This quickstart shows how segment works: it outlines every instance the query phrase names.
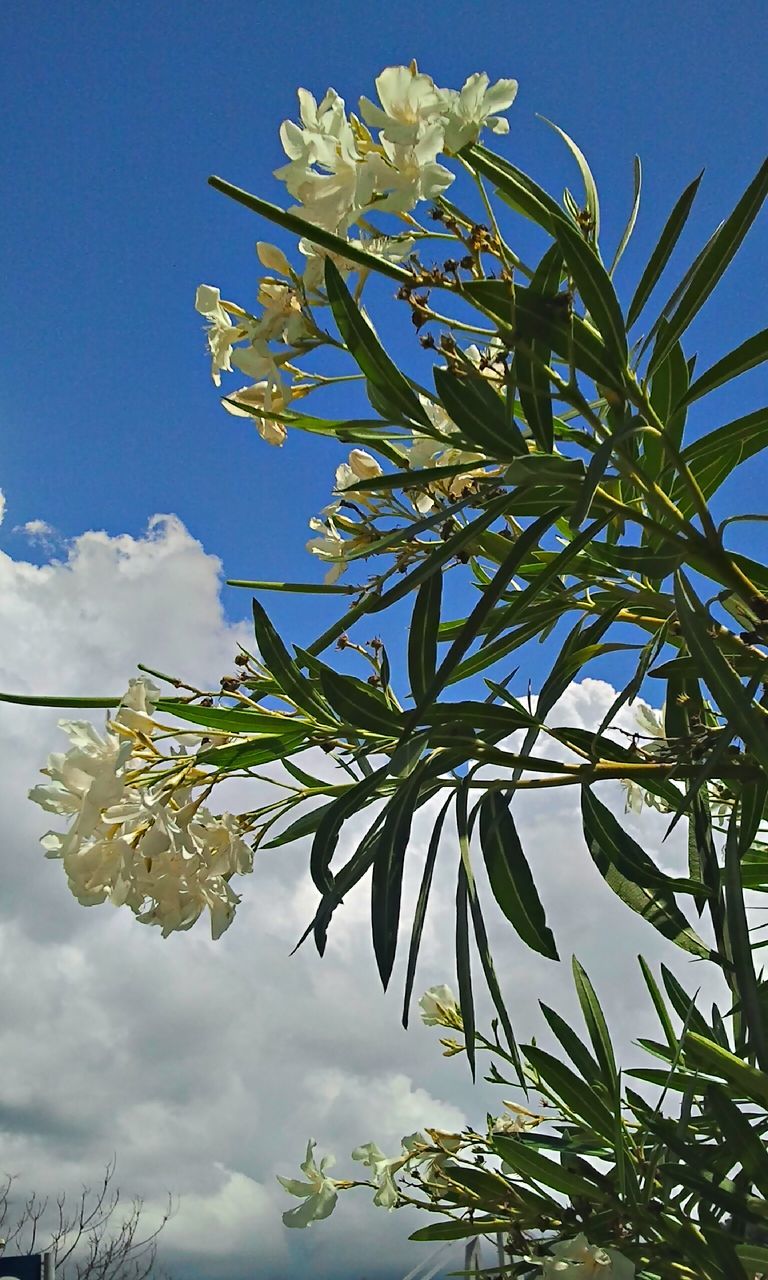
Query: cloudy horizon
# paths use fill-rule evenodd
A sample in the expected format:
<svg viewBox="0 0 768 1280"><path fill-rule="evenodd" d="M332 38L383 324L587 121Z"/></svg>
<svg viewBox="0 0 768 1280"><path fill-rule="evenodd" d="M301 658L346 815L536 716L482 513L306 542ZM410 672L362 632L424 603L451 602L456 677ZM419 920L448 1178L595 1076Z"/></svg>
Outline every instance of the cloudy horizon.
<svg viewBox="0 0 768 1280"><path fill-rule="evenodd" d="M367 1190L343 1193L332 1218L303 1231L285 1229L280 1214L293 1205L275 1175L296 1176L309 1137L338 1157L334 1177L360 1175L348 1153L367 1140L394 1154L402 1136L428 1124L452 1130L502 1109L498 1091L480 1080L473 1089L462 1058L443 1059L437 1031L415 1017L407 1034L400 1025L403 956L386 995L381 992L370 945L367 895L363 885L334 920L323 960L308 945L289 955L313 910L315 892L307 873L307 842L257 854L254 874L241 882L243 901L228 933L212 944L203 920L191 932L164 939L119 908L81 908L69 894L60 864L45 859L38 843L51 818L25 798L48 754L66 744L55 724L62 712L0 703L0 783L5 817L4 894L0 922L5 998L0 1037L0 1129L3 1134L2 1170L19 1175L17 1188L50 1193L94 1182L114 1152L123 1194L143 1197L150 1217L160 1214L169 1191L180 1205L160 1239L160 1262L177 1277L219 1276L237 1280L259 1272L279 1280L306 1264L320 1277L400 1276L436 1249L406 1241L425 1215L374 1208ZM203 683L219 681L248 627L226 620L221 603L221 566L174 516L154 516L140 537L91 531L49 551L39 565L0 554L0 612L5 640L0 679L3 691L82 695L121 692L139 662ZM635 958L665 959L690 987L700 981L682 954L619 904L595 871L581 840L576 796L559 792L519 797L519 824L565 962L574 951L586 967L605 1005L623 1061L639 1059L629 1042L656 1029ZM537 999L577 1017L567 963L555 965L523 949L485 896L488 922L507 1005L520 1037L546 1039ZM416 994L442 981L454 985L450 840L424 937ZM606 682L586 679L569 689L558 709L574 723L595 724L614 695ZM415 830L405 891L412 903L428 834L425 815ZM659 814L626 819L639 836L655 845L664 830ZM619 813L623 798L616 784L603 793ZM479 998L479 1025L488 1027L488 1003Z"/></svg>

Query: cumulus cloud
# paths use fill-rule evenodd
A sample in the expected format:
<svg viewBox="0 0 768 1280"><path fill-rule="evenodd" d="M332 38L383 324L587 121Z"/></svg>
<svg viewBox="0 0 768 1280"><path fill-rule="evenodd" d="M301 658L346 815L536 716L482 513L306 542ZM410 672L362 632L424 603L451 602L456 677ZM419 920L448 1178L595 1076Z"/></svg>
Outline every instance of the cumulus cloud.
<svg viewBox="0 0 768 1280"><path fill-rule="evenodd" d="M353 894L334 920L322 962L308 944L289 956L314 907L315 895L306 871L306 847L260 853L235 924L219 943L211 944L203 926L166 941L110 906L84 910L70 898L60 866L44 859L37 842L49 818L25 799L48 752L60 748L55 712L0 704L0 795L4 817L0 950L4 995L0 1034L0 1167L20 1175L19 1186L50 1192L94 1179L112 1152L118 1153L120 1185L159 1214L168 1189L180 1197L180 1208L160 1243L176 1276L285 1277L304 1267L319 1277L402 1275L434 1247L407 1244L407 1233L424 1222L414 1210L388 1214L373 1207L365 1191L344 1195L334 1217L304 1233L284 1230L279 1214L290 1205L274 1174L295 1176L309 1136L338 1156L338 1176L360 1174L347 1154L367 1139L394 1153L402 1135L429 1124L451 1130L501 1107L498 1091L482 1083L473 1089L461 1058L442 1059L435 1029L400 1027L403 956L386 995L380 990L371 951L366 890ZM220 566L173 516L155 516L142 537L89 532L74 540L63 559L36 566L0 555L0 688L22 692L120 695L138 662L211 686L229 669L237 641L246 641L246 626L228 623L222 609ZM520 800L518 823L565 961L575 951L598 987L625 1059L632 1038L656 1032L634 956L662 957L684 974L685 957L619 904L599 877L582 843L575 794L551 791ZM569 1016L575 1009L567 968L534 955L511 937L478 876L507 1005L523 1039L542 1034L539 997ZM453 979L453 847L447 838L425 936L418 989ZM601 681L587 680L569 690L555 716L590 725L600 720L614 693ZM430 831L427 808L414 834L405 888L407 904L413 906ZM660 841L664 823L654 814L627 820L646 843ZM618 810L623 800L616 786L604 794ZM490 1010L480 997L480 1024ZM679 843L665 857L683 857Z"/></svg>

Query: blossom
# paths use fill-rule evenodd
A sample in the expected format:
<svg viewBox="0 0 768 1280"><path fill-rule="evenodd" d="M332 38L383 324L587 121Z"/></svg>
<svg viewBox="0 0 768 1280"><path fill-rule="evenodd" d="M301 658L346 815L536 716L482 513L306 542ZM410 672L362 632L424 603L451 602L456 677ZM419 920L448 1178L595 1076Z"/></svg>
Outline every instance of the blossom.
<svg viewBox="0 0 768 1280"><path fill-rule="evenodd" d="M335 473L335 488L340 491L360 481L374 479L382 474L381 466L371 454L361 449L354 449L350 452L348 462L340 464Z"/></svg>
<svg viewBox="0 0 768 1280"><path fill-rule="evenodd" d="M463 1027L460 1008L450 988L445 984L432 987L423 994L418 1003L422 1011L422 1020L425 1025L439 1025L457 1028Z"/></svg>
<svg viewBox="0 0 768 1280"><path fill-rule="evenodd" d="M336 1189L339 1184L326 1176L325 1171L336 1162L331 1154L323 1157L318 1168L313 1153L316 1141L310 1140L307 1147L306 1158L300 1167L307 1177L307 1181L288 1179L277 1174L278 1180L289 1193L304 1200L303 1204L282 1214L284 1226L293 1228L306 1227L314 1221L328 1217L333 1210L338 1198Z"/></svg>
<svg viewBox="0 0 768 1280"><path fill-rule="evenodd" d="M392 1174L402 1167L408 1157L400 1157L387 1158L375 1143L370 1142L356 1148L351 1154L352 1160L361 1161L372 1170L372 1179L377 1188L373 1198L373 1204L390 1210L397 1206L399 1194Z"/></svg>
<svg viewBox="0 0 768 1280"><path fill-rule="evenodd" d="M259 241L256 245L257 254L260 261L267 269L275 272L279 275L289 277L293 274L289 261L283 251L278 247L267 242Z"/></svg>
<svg viewBox="0 0 768 1280"><path fill-rule="evenodd" d="M281 421L264 416L264 412L282 412L285 407L285 392L282 387L275 390L266 379L252 385L241 388L222 399L222 405L233 416L250 418L254 423L260 436L269 444L275 446L282 446L287 437L287 428ZM251 406L251 409L241 408L242 404Z"/></svg>
<svg viewBox="0 0 768 1280"><path fill-rule="evenodd" d="M454 180L454 175L436 160L443 146L443 130L438 123L429 127L415 143L408 145L383 141L382 148L387 164L380 162L376 169L377 189L378 194L374 207L380 210L400 213L411 211L420 200L436 200Z"/></svg>
<svg viewBox="0 0 768 1280"><path fill-rule="evenodd" d="M375 82L381 104L381 108L365 97L360 98L360 111L366 123L380 129L382 137L393 143L411 145L417 142L425 129L439 119L444 109L444 100L431 77L418 71L414 62L408 66L395 66L384 69Z"/></svg>
<svg viewBox="0 0 768 1280"><path fill-rule="evenodd" d="M552 1248L552 1256L543 1261L543 1280L633 1280L635 1273L635 1265L618 1251L590 1245L583 1233L571 1240L560 1242Z"/></svg>
<svg viewBox="0 0 768 1280"><path fill-rule="evenodd" d="M476 141L482 128L487 125L495 134L506 134L509 130L509 122L494 113L507 110L515 100L518 87L517 81L504 78L489 88L489 77L484 73L476 73L468 77L460 91L442 90L441 94L444 110L445 149L453 154L469 143Z"/></svg>
<svg viewBox="0 0 768 1280"><path fill-rule="evenodd" d="M231 357L234 344L247 336L248 331L245 326L234 324L225 304L222 303L219 289L208 285L200 285L196 291L195 309L208 320L207 340L211 357L212 380L217 387L221 384L220 371L232 371Z"/></svg>
<svg viewBox="0 0 768 1280"><path fill-rule="evenodd" d="M307 323L304 315L301 301L295 288L290 284L265 277L259 284L258 299L264 309L252 328L253 338L267 340L281 339L293 345L301 341L307 332Z"/></svg>
<svg viewBox="0 0 768 1280"><path fill-rule="evenodd" d="M493 1133L516 1134L522 1131L535 1128L543 1122L544 1116L532 1112L528 1109L516 1103L504 1100L504 1105L511 1114L498 1117L494 1119L492 1126Z"/></svg>
<svg viewBox="0 0 768 1280"><path fill-rule="evenodd" d="M323 560L331 563L324 580L327 585L334 584L342 574L345 567L343 559L347 543L339 531L333 518L338 509L339 503L332 503L323 510L324 519L320 517L312 517L309 522L309 527L318 535L306 541L306 549Z"/></svg>

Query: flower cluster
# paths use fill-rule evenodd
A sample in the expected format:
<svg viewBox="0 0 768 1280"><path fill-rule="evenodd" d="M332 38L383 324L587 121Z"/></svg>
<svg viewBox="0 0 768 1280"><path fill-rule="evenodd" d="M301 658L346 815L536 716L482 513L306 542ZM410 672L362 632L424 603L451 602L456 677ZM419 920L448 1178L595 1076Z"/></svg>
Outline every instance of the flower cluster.
<svg viewBox="0 0 768 1280"><path fill-rule="evenodd" d="M635 1265L617 1250L590 1245L583 1233L571 1240L562 1241L551 1249L551 1256L543 1261L543 1280L633 1280L635 1273Z"/></svg>
<svg viewBox="0 0 768 1280"><path fill-rule="evenodd" d="M370 224L370 215L382 213L406 218L420 201L438 199L455 177L437 158L441 153L454 154L477 139L484 126L498 133L508 132L508 122L497 114L511 107L518 87L515 80L501 80L491 86L486 73L471 74L460 91L440 88L415 65L386 67L376 80L379 105L364 97L360 101L361 118L347 113L344 100L331 87L319 103L306 89L298 89L299 121L284 120L279 133L288 162L274 172L297 203L289 210L307 222L393 264L410 257L415 243L410 234L385 235ZM287 433L281 419L291 400L313 388L291 361L325 340L313 317L312 307L326 302L322 291L325 259L330 255L342 272L361 271L351 260L302 239L298 247L306 262L302 271L295 271L280 248L260 241L256 248L261 263L271 274L260 280L256 296L262 309L258 316L222 298L219 289L206 284L198 287L195 308L205 318L213 381L219 387L222 373L238 370L255 380L222 400L229 412L253 417L259 433L268 443L281 446ZM286 378L286 373L299 377L299 389ZM280 352L269 348L274 341L285 344ZM349 233L359 226L358 238Z"/></svg>
<svg viewBox="0 0 768 1280"><path fill-rule="evenodd" d="M152 716L160 692L149 680L133 679L113 718L107 721L103 737L88 721L59 721L71 744L68 752L52 754L42 772L51 780L30 790L30 798L48 811L71 819L67 833L49 831L41 840L48 857L62 860L70 889L81 905L91 906L110 900L114 905L127 905L141 923L159 925L164 936L191 927L206 908L209 913L213 938L219 937L232 921L239 898L230 887L231 876L252 870L252 852L243 840L238 820L230 814L214 815L204 806L205 792L196 798L190 785L182 785L169 790L161 782L139 784L147 765L143 757L160 728Z"/></svg>

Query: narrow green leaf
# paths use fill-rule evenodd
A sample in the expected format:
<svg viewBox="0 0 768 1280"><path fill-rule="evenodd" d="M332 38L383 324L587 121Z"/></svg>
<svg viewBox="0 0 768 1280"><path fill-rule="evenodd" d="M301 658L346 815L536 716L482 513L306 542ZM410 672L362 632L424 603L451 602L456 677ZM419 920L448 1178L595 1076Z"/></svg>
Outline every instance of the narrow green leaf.
<svg viewBox="0 0 768 1280"><path fill-rule="evenodd" d="M536 547L543 536L561 513L561 509L554 508L523 530L511 545L507 557L500 565L480 599L468 616L463 626L411 717L412 722L417 722L424 705L433 701L445 686L467 651L478 635L482 623L497 603L527 555Z"/></svg>
<svg viewBox="0 0 768 1280"><path fill-rule="evenodd" d="M507 1231L509 1227L509 1217L498 1217L486 1216L486 1217L436 1223L412 1232L408 1239L416 1241L443 1241L461 1239L488 1233L492 1234Z"/></svg>
<svg viewBox="0 0 768 1280"><path fill-rule="evenodd" d="M694 1032L689 1032L685 1039L685 1061L688 1068L699 1069L728 1081L735 1089L734 1101L740 1098L750 1099L764 1107L768 1107L768 1074L750 1065L711 1040Z"/></svg>
<svg viewBox="0 0 768 1280"><path fill-rule="evenodd" d="M681 570L675 576L675 597L677 613L682 632L691 654L699 665L702 678L734 731L738 733L766 771L768 770L768 718L759 710L711 635L712 620Z"/></svg>
<svg viewBox="0 0 768 1280"><path fill-rule="evenodd" d="M642 955L637 957L641 968L642 974L663 1029L668 1045L673 1052L677 1049L678 1041L662 995L649 966Z"/></svg>
<svg viewBox="0 0 768 1280"><path fill-rule="evenodd" d="M485 452L489 458L502 462L519 456L528 457L528 451L525 439L509 413L505 402L482 374L468 374L461 376L445 367L435 366L433 373L436 389L445 410L469 443Z"/></svg>
<svg viewBox="0 0 768 1280"><path fill-rule="evenodd" d="M617 1067L607 1024L596 994L587 974L574 955L572 961L572 970L578 998L593 1049L602 1069L604 1082L609 1090L614 1091L617 1077Z"/></svg>
<svg viewBox="0 0 768 1280"><path fill-rule="evenodd" d="M750 1123L748 1118L731 1100L723 1089L710 1085L706 1092L707 1103L728 1145L728 1152L742 1167L763 1196L768 1196L768 1151L763 1140Z"/></svg>
<svg viewBox="0 0 768 1280"><path fill-rule="evenodd" d="M656 929L683 949L701 957L712 958L710 950L691 928L674 901L673 892L675 882L658 869L650 858L620 826L613 815L586 786L582 791L582 815L586 842L593 860L609 886L629 907L651 923Z"/></svg>
<svg viewBox="0 0 768 1280"><path fill-rule="evenodd" d="M503 795L496 791L489 791L483 798L480 807L480 828L481 846L491 888L497 903L520 937L531 949L553 960L559 959L553 934L547 925L544 910L520 842L514 820Z"/></svg>
<svg viewBox="0 0 768 1280"><path fill-rule="evenodd" d="M493 1135L493 1149L507 1165L527 1181L531 1180L571 1198L601 1201L605 1199L605 1192L591 1182L566 1168L561 1164L544 1156L525 1140L501 1135Z"/></svg>
<svg viewBox="0 0 768 1280"><path fill-rule="evenodd" d="M742 884L739 840L738 809L734 809L729 822L725 845L724 887L726 920L735 980L741 1003L741 1009L748 1034L748 1049L764 1072L768 1069L768 1043L764 1023L764 1011L761 1004L757 976L755 972Z"/></svg>
<svg viewBox="0 0 768 1280"><path fill-rule="evenodd" d="M673 1008L683 1023L686 1030L690 1029L701 1035L708 1036L712 1034L712 1030L695 1004L695 999L686 992L679 981L668 967L662 963L660 967L664 985Z"/></svg>
<svg viewBox="0 0 768 1280"><path fill-rule="evenodd" d="M377 843L371 883L371 921L374 952L383 988L387 989L396 954L405 858L409 842L414 811L423 780L423 772L417 769L398 790L396 803L390 803Z"/></svg>
<svg viewBox="0 0 768 1280"><path fill-rule="evenodd" d="M291 657L261 604L254 597L252 605L255 633L259 652L266 668L281 690L297 705L309 714L325 723L329 722L329 712L310 681L305 678Z"/></svg>
<svg viewBox="0 0 768 1280"><path fill-rule="evenodd" d="M279 592L307 594L354 594L354 588L337 584L307 583L285 583L256 580L249 580L227 579L225 585L252 590L267 590Z"/></svg>
<svg viewBox="0 0 768 1280"><path fill-rule="evenodd" d="M120 705L121 697L100 696L84 697L27 695L0 693L0 702L22 705L56 708L112 708Z"/></svg>
<svg viewBox="0 0 768 1280"><path fill-rule="evenodd" d="M468 917L469 891L466 871L463 860L459 859L456 898L456 933L455 937L457 974L458 999L463 1021L466 1051L473 1082L476 1076L475 1031L475 1022L469 940Z"/></svg>
<svg viewBox="0 0 768 1280"><path fill-rule="evenodd" d="M574 141L558 126L540 114L538 118L550 127L559 135L571 152L575 159L581 174L585 192L586 208L591 220L590 234L596 243L599 238L600 226L600 211L598 193L594 178L584 154Z"/></svg>
<svg viewBox="0 0 768 1280"><path fill-rule="evenodd" d="M668 453L665 449L665 441L669 441L675 449L679 449L682 440L686 419L686 408L680 406L689 385L688 366L679 340L672 346L665 359L656 370L651 381L650 400L654 410L664 427L664 441L650 433L645 434L643 442L643 453L649 473L654 479L662 470L669 469ZM659 335L663 340L666 330L666 321L660 321Z"/></svg>
<svg viewBox="0 0 768 1280"><path fill-rule="evenodd" d="M596 1133L612 1142L614 1125L611 1111L601 1095L582 1080L564 1064L537 1046L525 1045L523 1056L568 1109Z"/></svg>
<svg viewBox="0 0 768 1280"><path fill-rule="evenodd" d="M656 346L649 372L660 364L673 344L686 329L711 293L732 260L760 209L768 191L768 159L762 165L731 214L725 221L699 262L685 290L669 320L666 342Z"/></svg>
<svg viewBox="0 0 768 1280"><path fill-rule="evenodd" d="M381 784L387 776L389 766L385 765L353 785L339 797L327 811L318 827L310 855L310 872L315 885L322 894L333 892L334 878L330 871L330 866L342 827L348 818L357 813L375 798Z"/></svg>
<svg viewBox="0 0 768 1280"><path fill-rule="evenodd" d="M691 385L683 399L683 403L689 404L743 373L768 360L768 328L748 339L709 368Z"/></svg>
<svg viewBox="0 0 768 1280"><path fill-rule="evenodd" d="M546 368L550 364L551 348L547 343L527 332L524 322L517 335L528 340L516 345L514 372L522 409L531 432L540 449L551 455L554 441L554 427L550 378ZM563 271L563 259L559 245L555 243L546 251L536 269L530 283L530 290L543 298L557 298Z"/></svg>
<svg viewBox="0 0 768 1280"><path fill-rule="evenodd" d="M530 177L505 160L477 143L465 149L463 154L477 171L492 182L500 196L510 205L551 234L553 223L564 219L565 215L555 200Z"/></svg>
<svg viewBox="0 0 768 1280"><path fill-rule="evenodd" d="M624 231L618 245L608 274L613 275L633 233L639 211L642 182L642 168L639 155L634 155L633 170L634 187L633 200L628 220Z"/></svg>
<svg viewBox="0 0 768 1280"><path fill-rule="evenodd" d="M253 767L281 759L286 755L306 749L306 734L300 734L293 737L283 735L272 738L262 736L222 746L212 746L198 753L196 758L198 763L214 765L218 770L231 771Z"/></svg>
<svg viewBox="0 0 768 1280"><path fill-rule="evenodd" d="M687 219L703 175L703 171L684 191L676 203L663 229L659 239L643 272L628 310L626 323L627 329L631 328L643 309L658 281L668 261Z"/></svg>
<svg viewBox="0 0 768 1280"><path fill-rule="evenodd" d="M160 699L156 710L197 725L223 730L227 732L278 737L281 733L292 736L308 730L308 726L296 717L240 708L212 707L189 704L169 699Z"/></svg>
<svg viewBox="0 0 768 1280"><path fill-rule="evenodd" d="M682 458L698 483L705 498L710 498L738 465L768 447L768 407L763 407L716 429L685 448L682 453ZM685 516L693 513L692 502L687 490L680 480L675 480L670 494Z"/></svg>
<svg viewBox="0 0 768 1280"><path fill-rule="evenodd" d="M320 685L327 700L344 722L370 732L393 736L398 736L402 729L402 717L389 706L383 695L364 682L354 677L340 674L328 667L323 666L319 672Z"/></svg>
<svg viewBox="0 0 768 1280"><path fill-rule="evenodd" d="M207 179L210 186L272 222L301 237L363 267L401 282L413 282L413 276L408 270L385 260L352 244L343 238L325 230L295 214L285 211L265 200L251 194L216 176Z"/></svg>
<svg viewBox="0 0 768 1280"><path fill-rule="evenodd" d="M416 704L421 702L435 675L437 659L437 638L441 615L442 573L435 572L421 584L417 593L410 624L408 640L408 666L411 689Z"/></svg>
<svg viewBox="0 0 768 1280"><path fill-rule="evenodd" d="M623 315L610 278L593 248L587 244L577 229L568 223L562 221L557 228L557 237L570 273L593 322L601 335L616 364L616 376L621 377L626 369L628 350Z"/></svg>
<svg viewBox="0 0 768 1280"><path fill-rule="evenodd" d="M588 1083L600 1078L600 1067L576 1034L569 1025L558 1013L543 1002L539 1001L540 1007L549 1026L581 1074Z"/></svg>
<svg viewBox="0 0 768 1280"><path fill-rule="evenodd" d="M340 333L348 350L384 404L392 407L396 414L410 421L429 426L429 420L411 385L383 349L370 324L358 307L331 258L327 258L325 266L325 282L331 308Z"/></svg>
<svg viewBox="0 0 768 1280"><path fill-rule="evenodd" d="M453 797L450 793L438 814L430 839L413 919L407 964L402 1020L403 1027L407 1030L408 1024L409 1008L415 977L418 955L434 870L445 818Z"/></svg>

